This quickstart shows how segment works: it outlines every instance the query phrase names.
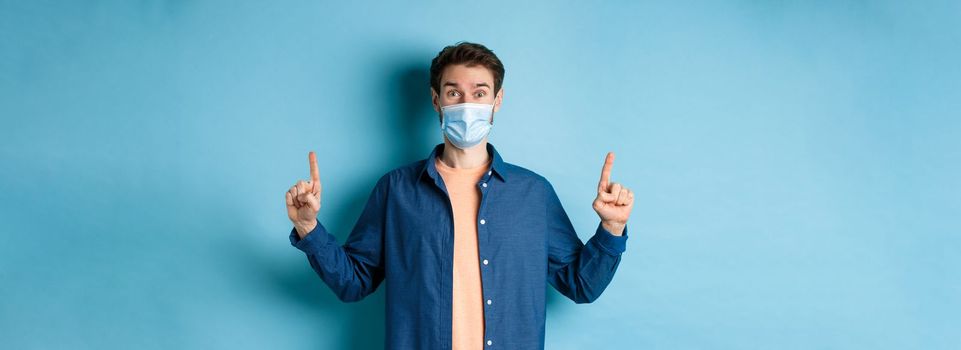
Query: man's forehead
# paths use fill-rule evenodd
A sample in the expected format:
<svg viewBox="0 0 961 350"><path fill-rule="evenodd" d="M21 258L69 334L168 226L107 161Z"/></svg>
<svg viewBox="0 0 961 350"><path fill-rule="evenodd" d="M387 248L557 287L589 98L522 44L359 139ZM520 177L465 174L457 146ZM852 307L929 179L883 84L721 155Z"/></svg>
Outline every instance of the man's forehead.
<svg viewBox="0 0 961 350"><path fill-rule="evenodd" d="M442 85L452 85L457 86L461 85L476 86L489 86L493 81L493 76L487 68L482 66L474 66L454 65L446 68L442 76Z"/></svg>

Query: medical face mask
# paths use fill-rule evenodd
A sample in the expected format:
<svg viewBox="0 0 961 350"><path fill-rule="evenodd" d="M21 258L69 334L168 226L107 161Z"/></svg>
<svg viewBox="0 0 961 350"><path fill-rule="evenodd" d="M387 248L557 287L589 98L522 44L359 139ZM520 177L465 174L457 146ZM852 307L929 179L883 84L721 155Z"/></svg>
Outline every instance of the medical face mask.
<svg viewBox="0 0 961 350"><path fill-rule="evenodd" d="M464 103L441 107L441 128L451 143L457 148L464 149L472 147L480 143L490 132L492 126L491 122L491 118L493 114L493 104Z"/></svg>

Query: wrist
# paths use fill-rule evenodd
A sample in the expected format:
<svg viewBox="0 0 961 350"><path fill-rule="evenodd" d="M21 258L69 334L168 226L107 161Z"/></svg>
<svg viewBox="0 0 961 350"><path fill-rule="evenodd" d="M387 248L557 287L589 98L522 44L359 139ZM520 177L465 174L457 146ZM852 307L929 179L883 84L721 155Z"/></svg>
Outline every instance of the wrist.
<svg viewBox="0 0 961 350"><path fill-rule="evenodd" d="M294 225L299 237L302 239L308 235L312 231L315 229L317 224L316 219L308 222L299 222Z"/></svg>
<svg viewBox="0 0 961 350"><path fill-rule="evenodd" d="M601 226L606 230L612 234L616 236L621 236L626 226L626 222L602 221Z"/></svg>

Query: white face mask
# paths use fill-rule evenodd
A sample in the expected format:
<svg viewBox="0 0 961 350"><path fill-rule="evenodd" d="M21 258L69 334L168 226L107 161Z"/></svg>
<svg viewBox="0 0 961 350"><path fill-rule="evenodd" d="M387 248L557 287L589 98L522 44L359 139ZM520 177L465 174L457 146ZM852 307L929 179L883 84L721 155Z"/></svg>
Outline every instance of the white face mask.
<svg viewBox="0 0 961 350"><path fill-rule="evenodd" d="M490 132L492 126L493 104L463 103L454 105L445 106L441 108L441 116L442 118L441 127L450 142L457 148L464 149L472 147L480 143Z"/></svg>

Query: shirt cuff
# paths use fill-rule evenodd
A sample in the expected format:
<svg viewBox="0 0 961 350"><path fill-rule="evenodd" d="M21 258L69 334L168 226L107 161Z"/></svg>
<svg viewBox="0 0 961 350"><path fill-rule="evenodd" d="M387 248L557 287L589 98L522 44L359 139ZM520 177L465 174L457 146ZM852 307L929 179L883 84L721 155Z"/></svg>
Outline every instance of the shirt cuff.
<svg viewBox="0 0 961 350"><path fill-rule="evenodd" d="M291 245L304 252L304 253L311 254L318 252L322 247L328 243L327 241L328 237L327 231L323 225L317 220L315 228L311 231L310 231L302 240L297 233L296 228L292 228L289 238Z"/></svg>
<svg viewBox="0 0 961 350"><path fill-rule="evenodd" d="M626 241L628 237L628 227L625 226L621 236L617 236L603 228L603 225L599 224L596 233L590 240L599 246L604 251L611 255L618 255L622 253L626 250Z"/></svg>

